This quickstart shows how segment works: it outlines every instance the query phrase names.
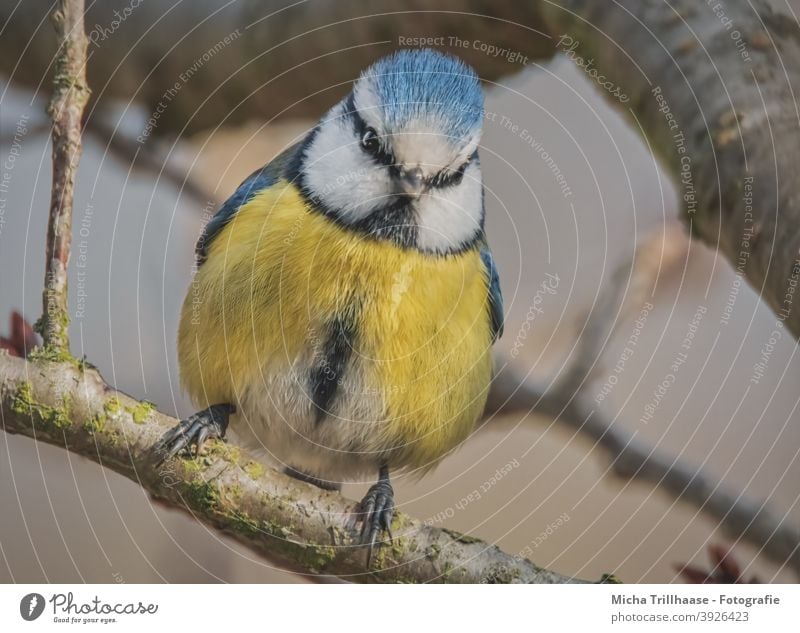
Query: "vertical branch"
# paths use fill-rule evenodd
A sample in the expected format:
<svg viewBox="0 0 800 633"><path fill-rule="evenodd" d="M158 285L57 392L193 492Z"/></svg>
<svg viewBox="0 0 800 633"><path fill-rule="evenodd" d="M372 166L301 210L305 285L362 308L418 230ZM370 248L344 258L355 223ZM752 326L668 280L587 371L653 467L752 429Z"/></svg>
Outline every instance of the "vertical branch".
<svg viewBox="0 0 800 633"><path fill-rule="evenodd" d="M84 26L84 0L60 0L52 16L59 42L59 49L56 55L52 97L48 107L48 114L52 121L52 154L53 176L46 248L46 267L43 297L43 314L36 327L44 340L45 347L53 351L69 352L68 321L67 270L70 252L71 229L75 176L81 153L81 131L82 115L90 93L85 76L87 41Z"/></svg>

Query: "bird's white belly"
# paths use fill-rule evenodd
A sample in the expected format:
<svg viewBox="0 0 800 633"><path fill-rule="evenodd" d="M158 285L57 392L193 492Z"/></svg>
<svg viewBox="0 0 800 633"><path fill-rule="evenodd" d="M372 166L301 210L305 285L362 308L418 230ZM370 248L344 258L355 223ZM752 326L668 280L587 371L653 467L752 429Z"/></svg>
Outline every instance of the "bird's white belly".
<svg viewBox="0 0 800 633"><path fill-rule="evenodd" d="M336 399L331 408L331 413L318 420L317 410L312 403L307 384L309 364L304 360L298 360L292 368L266 368L260 380L244 389L235 415L231 419L232 429L242 443L279 469L290 467L312 476L335 482L352 481L363 475L371 480L386 456L386 446L381 444L380 426L386 424L383 398L373 390L365 387L357 364L351 365L338 385Z"/></svg>

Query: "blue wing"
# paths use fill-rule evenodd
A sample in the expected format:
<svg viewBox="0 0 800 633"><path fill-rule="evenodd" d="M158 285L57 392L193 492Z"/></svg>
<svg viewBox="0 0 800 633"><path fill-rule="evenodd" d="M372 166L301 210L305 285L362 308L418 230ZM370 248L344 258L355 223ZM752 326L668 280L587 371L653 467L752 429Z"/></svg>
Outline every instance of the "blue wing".
<svg viewBox="0 0 800 633"><path fill-rule="evenodd" d="M498 272L494 259L488 245L484 244L481 248L480 255L485 267L489 282L489 306L491 319L493 342L502 336L504 328L504 320L503 301Z"/></svg>
<svg viewBox="0 0 800 633"><path fill-rule="evenodd" d="M235 216L239 209L253 198L256 194L273 185L283 176L286 168L301 144L298 143L282 152L267 165L255 171L242 182L232 196L227 199L210 221L206 225L196 245L195 251L197 258L198 265L203 263L207 257L208 248L214 239Z"/></svg>

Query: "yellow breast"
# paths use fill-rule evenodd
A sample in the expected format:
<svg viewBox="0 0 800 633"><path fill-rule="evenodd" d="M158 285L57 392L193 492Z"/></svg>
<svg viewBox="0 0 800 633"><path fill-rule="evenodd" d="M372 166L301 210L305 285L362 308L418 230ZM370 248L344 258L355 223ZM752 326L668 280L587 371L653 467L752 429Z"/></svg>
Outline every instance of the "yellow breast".
<svg viewBox="0 0 800 633"><path fill-rule="evenodd" d="M343 315L354 318L355 333L350 361L364 383L364 397L381 399L385 419L373 427L371 445L381 446L396 464L418 466L432 463L469 433L484 405L491 374L491 337L487 298L487 282L478 249L447 257L433 256L364 237L307 208L293 185L281 183L256 195L213 241L185 299L179 334L179 358L183 383L198 406L238 400L237 394L263 382L264 375L297 367L297 359L309 356L326 324Z"/></svg>

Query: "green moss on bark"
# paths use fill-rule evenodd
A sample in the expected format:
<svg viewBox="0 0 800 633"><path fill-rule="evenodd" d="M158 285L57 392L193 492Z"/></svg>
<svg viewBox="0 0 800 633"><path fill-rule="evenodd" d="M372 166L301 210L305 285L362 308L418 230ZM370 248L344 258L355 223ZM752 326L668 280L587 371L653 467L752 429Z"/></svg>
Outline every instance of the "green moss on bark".
<svg viewBox="0 0 800 633"><path fill-rule="evenodd" d="M146 401L142 401L131 407L125 407L125 411L129 413L136 424L143 424L156 408L153 403Z"/></svg>
<svg viewBox="0 0 800 633"><path fill-rule="evenodd" d="M242 466L245 473L249 476L254 480L257 480L264 475L264 467L259 463L255 461L249 461Z"/></svg>
<svg viewBox="0 0 800 633"><path fill-rule="evenodd" d="M72 399L68 395L63 397L60 404L56 406L51 406L35 401L32 384L26 381L15 391L10 408L17 414L34 416L50 430L62 430L71 426L70 410Z"/></svg>

